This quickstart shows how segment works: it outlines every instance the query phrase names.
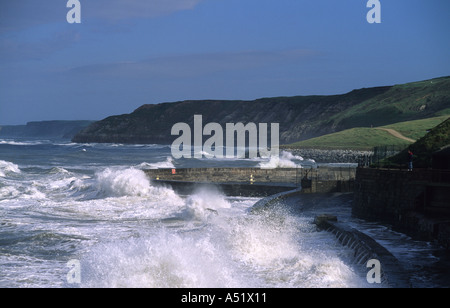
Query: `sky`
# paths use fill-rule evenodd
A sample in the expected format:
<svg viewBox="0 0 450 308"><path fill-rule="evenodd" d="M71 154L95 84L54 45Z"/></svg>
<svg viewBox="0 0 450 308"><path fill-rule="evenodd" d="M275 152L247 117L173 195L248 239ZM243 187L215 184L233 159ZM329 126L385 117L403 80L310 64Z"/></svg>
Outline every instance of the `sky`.
<svg viewBox="0 0 450 308"><path fill-rule="evenodd" d="M144 104L206 99L249 100L266 97L341 94L360 88L390 85L423 80L450 75L450 0L380 0L381 23L367 22L368 0L87 0L80 0L81 23L68 23L67 16L72 7L67 7L68 0L0 0L0 125L15 125L44 120L99 120L112 115L129 113Z"/></svg>

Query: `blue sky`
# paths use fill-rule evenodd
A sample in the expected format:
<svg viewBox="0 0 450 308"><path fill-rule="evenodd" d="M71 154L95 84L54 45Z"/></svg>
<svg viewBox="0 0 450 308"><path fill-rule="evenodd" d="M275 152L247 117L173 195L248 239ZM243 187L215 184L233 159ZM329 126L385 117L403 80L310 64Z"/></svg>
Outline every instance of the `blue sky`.
<svg viewBox="0 0 450 308"><path fill-rule="evenodd" d="M397 84L450 75L450 18L450 0L381 0L382 24L369 24L365 18L369 10L366 0L116 0L80 0L82 24L69 24L66 19L68 9L66 0L0 0L0 124L24 124L29 121L50 120L101 119L111 115L130 113L141 105L192 99L254 99L264 97L345 93L358 88Z"/></svg>

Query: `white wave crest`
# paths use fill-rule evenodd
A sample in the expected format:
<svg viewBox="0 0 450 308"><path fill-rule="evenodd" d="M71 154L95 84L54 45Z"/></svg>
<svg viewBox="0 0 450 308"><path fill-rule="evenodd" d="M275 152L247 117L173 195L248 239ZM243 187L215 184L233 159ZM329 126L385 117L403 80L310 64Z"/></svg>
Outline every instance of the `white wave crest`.
<svg viewBox="0 0 450 308"><path fill-rule="evenodd" d="M84 276L82 286L90 288L104 287L108 288L117 287L173 288L202 287L214 288L221 287L236 287L244 283L236 281L237 273L230 265L223 252L215 243L206 238L197 240L186 234L178 234L162 231L147 238L129 239L125 242L119 241L107 243L102 243L94 247L82 262Z"/></svg>
<svg viewBox="0 0 450 308"><path fill-rule="evenodd" d="M182 199L169 187L157 186L153 186L144 171L133 168L121 169L108 168L97 173L95 177L93 187L95 191L95 199L102 198L111 198L132 197L145 198L146 201L154 203L163 202L178 205L182 203Z"/></svg>
<svg viewBox="0 0 450 308"><path fill-rule="evenodd" d="M21 173L21 172L20 168L16 164L9 162L0 160L0 177L5 177L9 174L12 173Z"/></svg>
<svg viewBox="0 0 450 308"><path fill-rule="evenodd" d="M211 215L217 214L219 210L231 208L231 204L226 200L225 196L216 189L212 187L206 187L198 190L192 195L187 198L186 203L187 212L197 218L203 219L207 219Z"/></svg>
<svg viewBox="0 0 450 308"><path fill-rule="evenodd" d="M96 184L99 192L101 192L107 197L136 196L149 196L152 192L152 186L150 185L150 181L146 176L144 172L140 170L132 168L123 170L108 168L96 174Z"/></svg>
<svg viewBox="0 0 450 308"><path fill-rule="evenodd" d="M267 162L263 162L259 163L259 167L262 169L288 168L302 168L301 164L296 163L295 161L304 161L304 158L300 156L293 155L292 153L285 151L283 151L279 157L271 157L269 161Z"/></svg>
<svg viewBox="0 0 450 308"><path fill-rule="evenodd" d="M171 169L175 168L175 166L173 162L173 158L171 157L166 157L168 158L164 161L155 163L148 163L144 162L137 166L137 168L142 169Z"/></svg>

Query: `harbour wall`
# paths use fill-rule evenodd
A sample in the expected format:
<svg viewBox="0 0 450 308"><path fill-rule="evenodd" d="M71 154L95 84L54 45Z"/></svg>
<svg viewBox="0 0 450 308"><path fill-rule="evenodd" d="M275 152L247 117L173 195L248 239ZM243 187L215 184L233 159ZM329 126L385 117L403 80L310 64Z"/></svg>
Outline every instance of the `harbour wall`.
<svg viewBox="0 0 450 308"><path fill-rule="evenodd" d="M368 272L367 266L370 260L376 260L380 262L381 268L381 286L397 288L410 288L410 283L409 278L399 260L391 253L372 238L365 234L345 224L338 222L337 218L329 215L320 215L315 218L314 223L321 229L331 232L343 246L350 248L354 251L353 260L354 265L362 272Z"/></svg>
<svg viewBox="0 0 450 308"><path fill-rule="evenodd" d="M376 260L380 262L381 280L377 286L383 287L406 288L410 287L410 283L409 278L398 259L371 237L343 223L338 222L338 218L334 215L317 215L314 222L319 229L327 231L333 234L341 245L347 247L353 251L353 255L348 260L358 273L365 277L368 272L368 265L370 260ZM296 189L264 198L257 202L251 209L251 213L257 213L271 207L281 203L285 200L296 197L301 193L301 189Z"/></svg>
<svg viewBox="0 0 450 308"><path fill-rule="evenodd" d="M387 222L413 236L425 240L436 240L446 248L450 248L450 172L442 170L416 170L412 172L397 170L358 168L357 170L354 188L354 198L352 214L357 217L365 219Z"/></svg>
<svg viewBox="0 0 450 308"><path fill-rule="evenodd" d="M231 195L260 195L267 196L295 189L301 187L301 193L316 193L349 192L353 191L356 174L356 168L344 168L323 167L319 168L281 168L271 169L249 168L196 168L174 169L157 169L145 170L146 175L155 183L168 184L179 189L189 189L194 185L218 185L225 189Z"/></svg>

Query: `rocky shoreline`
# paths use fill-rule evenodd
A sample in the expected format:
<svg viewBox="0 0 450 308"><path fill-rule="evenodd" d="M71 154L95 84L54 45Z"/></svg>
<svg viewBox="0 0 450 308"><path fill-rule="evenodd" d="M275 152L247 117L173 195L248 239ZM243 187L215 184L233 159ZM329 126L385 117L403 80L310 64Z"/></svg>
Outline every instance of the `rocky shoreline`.
<svg viewBox="0 0 450 308"><path fill-rule="evenodd" d="M374 153L373 151L367 151L345 150L333 150L311 149L298 149L283 148L283 150L290 152L294 155L303 157L305 159L313 159L317 163L347 163L364 164L369 162Z"/></svg>

